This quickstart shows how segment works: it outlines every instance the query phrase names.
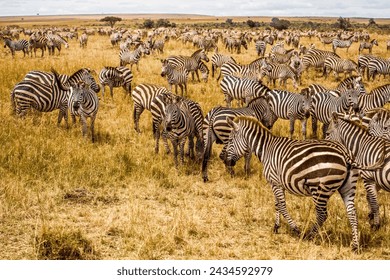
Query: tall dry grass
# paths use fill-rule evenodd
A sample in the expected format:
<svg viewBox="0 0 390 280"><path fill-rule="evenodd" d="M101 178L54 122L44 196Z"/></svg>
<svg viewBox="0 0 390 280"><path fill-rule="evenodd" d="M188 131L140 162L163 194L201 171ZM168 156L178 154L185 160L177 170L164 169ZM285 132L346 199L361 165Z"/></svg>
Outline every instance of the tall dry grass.
<svg viewBox="0 0 390 280"><path fill-rule="evenodd" d="M80 49L76 41L70 41L70 48L62 51L61 55L27 58L17 53L15 60L4 48L0 53L0 147L0 259L261 259L390 259L390 250L388 212L390 195L380 191L379 198L383 227L375 232L371 231L367 219L368 210L363 187L359 184L356 202L359 218L360 239L363 249L361 254L353 254L350 249L351 233L342 201L336 194L329 202L329 217L315 241L304 241L292 236L284 219L279 234L272 234L274 218L273 194L261 174L261 164L253 157L251 176L245 180L242 161L236 168L236 177L230 178L218 156L221 146L215 144L209 170L210 183L203 184L199 166L188 162L176 171L172 155L154 154L150 112L144 112L141 118L141 135L133 131L132 100L122 89L115 89L113 102L109 97L101 101L95 127L97 134L96 144L82 138L80 126L68 128L56 126L57 112L28 116L22 120L11 115L9 94L14 85L30 70L42 70L49 71L52 67L61 73L70 74L82 67L88 67L98 72L104 66L118 65L118 48L111 47L108 36L90 36L87 49ZM166 85L166 81L160 76L160 59L172 54L190 55L196 49L177 41L168 41L163 55L151 55L141 59L139 72L134 68L134 86L143 82ZM211 78L208 83L188 83L189 97L199 102L205 114L213 107L219 104L224 105L223 96L216 81ZM315 219L312 200L287 194L288 209L301 227L305 228ZM325 81L314 72L305 73L302 88L314 82L334 86L338 83L332 77ZM253 43L242 54L233 56L241 63L248 63L257 57ZM275 134L288 136L288 121L279 120L273 130ZM355 42L347 55L345 50L337 50L341 56L357 59L357 46ZM385 37L377 36L381 45L373 50L375 54L385 56ZM382 80L367 84L368 89L387 82ZM295 133L301 133L300 125L297 121ZM304 39L302 43L307 44L312 41ZM311 39L321 48L317 39ZM220 44L219 49L224 52L224 47Z"/></svg>

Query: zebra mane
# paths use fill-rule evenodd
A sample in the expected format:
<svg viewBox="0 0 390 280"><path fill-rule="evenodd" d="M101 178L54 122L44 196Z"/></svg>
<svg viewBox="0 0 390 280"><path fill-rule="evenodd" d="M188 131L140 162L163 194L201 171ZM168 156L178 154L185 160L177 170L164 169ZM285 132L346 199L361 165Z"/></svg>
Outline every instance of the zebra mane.
<svg viewBox="0 0 390 280"><path fill-rule="evenodd" d="M364 131L364 133L368 136L370 136L368 132L366 127L359 123L355 121L350 119L344 115L341 115L336 113L337 119L337 121L343 121L347 123Z"/></svg>
<svg viewBox="0 0 390 280"><path fill-rule="evenodd" d="M202 50L203 52L203 49L199 49L195 51L191 56L192 57L201 52Z"/></svg>
<svg viewBox="0 0 390 280"><path fill-rule="evenodd" d="M251 66L256 64L261 61L265 59L263 57L259 57L261 58L258 58L249 63L250 66L251 64Z"/></svg>

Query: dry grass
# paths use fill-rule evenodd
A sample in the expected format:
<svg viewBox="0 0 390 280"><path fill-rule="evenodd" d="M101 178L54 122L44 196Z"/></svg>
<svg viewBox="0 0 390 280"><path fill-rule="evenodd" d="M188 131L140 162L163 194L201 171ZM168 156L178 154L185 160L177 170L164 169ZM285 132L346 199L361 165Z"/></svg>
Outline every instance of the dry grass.
<svg viewBox="0 0 390 280"><path fill-rule="evenodd" d="M350 249L351 234L341 199L336 195L330 200L329 217L315 241L307 242L292 236L284 220L279 234L272 234L274 217L273 194L261 175L261 166L257 159L252 159L252 175L244 180L242 161L237 165L235 179L228 176L218 156L221 146L215 145L209 170L210 183L202 183L199 166L188 163L175 170L172 155L154 154L150 112L145 112L141 117L142 135L134 132L132 120L132 101L121 88L114 91L114 100L102 101L96 122L97 140L94 144L81 137L80 127L66 128L56 126L56 112L19 119L10 114L9 94L14 85L30 70L36 69L49 71L52 66L62 73L69 74L82 67L89 67L99 72L103 66L117 65L119 50L111 47L108 37L90 36L88 48L82 51L76 41L71 41L69 49L63 51L60 56L24 59L19 52L14 60L4 48L0 53L1 68L0 101L0 259L254 259L390 259L390 250L388 212L390 198L388 193L380 192L380 209L383 227L375 233L371 231L366 218L368 213L364 189L359 185L356 201L359 217L360 240L364 248L361 254L353 254ZM191 45L183 46L181 42L169 41L164 55L152 55L140 60L140 71L134 71L134 85L144 82L166 85L166 81L160 76L160 58L173 54L190 54L195 50ZM205 114L214 106L225 103L217 82L212 79L207 83L189 83L189 97L199 102ZM303 228L315 218L311 199L287 195L287 203L292 215ZM337 83L331 77L327 82L311 73L305 75L303 87L315 81L334 87ZM253 42L247 51L236 57L239 62L249 62L256 58ZM279 120L273 130L276 134L288 136L287 121ZM353 44L347 56L345 49L337 52L344 57L357 58L357 44ZM385 37L378 36L380 45L373 53L385 56ZM381 81L366 85L370 89L388 81ZM300 126L297 122L296 131L300 134Z"/></svg>

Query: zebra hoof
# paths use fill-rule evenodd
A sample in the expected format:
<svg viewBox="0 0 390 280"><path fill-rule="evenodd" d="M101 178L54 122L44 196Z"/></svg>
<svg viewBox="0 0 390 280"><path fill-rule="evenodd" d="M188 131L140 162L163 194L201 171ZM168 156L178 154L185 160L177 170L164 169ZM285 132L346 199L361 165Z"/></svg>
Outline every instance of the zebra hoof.
<svg viewBox="0 0 390 280"><path fill-rule="evenodd" d="M203 177L203 182L205 183L209 181L208 177Z"/></svg>
<svg viewBox="0 0 390 280"><path fill-rule="evenodd" d="M375 231L379 230L380 226L379 224L371 224L371 228L374 232Z"/></svg>
<svg viewBox="0 0 390 280"><path fill-rule="evenodd" d="M278 230L280 226L276 224L275 224L273 229L273 233L277 234L278 232Z"/></svg>

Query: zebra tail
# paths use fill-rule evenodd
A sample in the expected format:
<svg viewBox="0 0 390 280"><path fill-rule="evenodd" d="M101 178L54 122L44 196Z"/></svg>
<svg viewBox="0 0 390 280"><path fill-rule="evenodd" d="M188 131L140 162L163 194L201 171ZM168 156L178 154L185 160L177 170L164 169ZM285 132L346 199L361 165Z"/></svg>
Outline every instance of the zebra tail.
<svg viewBox="0 0 390 280"><path fill-rule="evenodd" d="M55 82L61 90L66 91L70 89L66 87L65 87L62 83L59 78L59 75L57 71L53 68L51 68L51 72L53 73L55 78L54 80Z"/></svg>

